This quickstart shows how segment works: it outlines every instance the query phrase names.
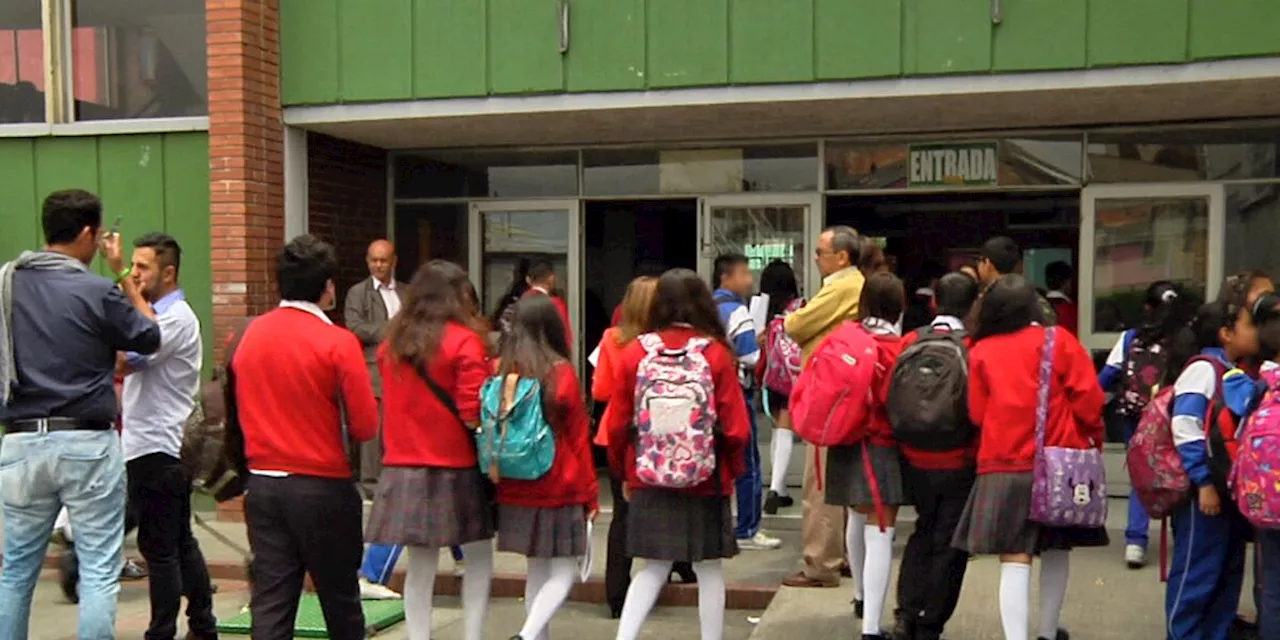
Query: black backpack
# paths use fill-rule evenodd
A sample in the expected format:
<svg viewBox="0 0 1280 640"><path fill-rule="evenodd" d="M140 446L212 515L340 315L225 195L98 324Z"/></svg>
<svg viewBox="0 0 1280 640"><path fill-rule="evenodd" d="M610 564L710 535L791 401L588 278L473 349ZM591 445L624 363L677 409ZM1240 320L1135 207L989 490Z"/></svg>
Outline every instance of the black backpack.
<svg viewBox="0 0 1280 640"><path fill-rule="evenodd" d="M1149 344L1141 340L1134 334L1126 334L1129 344L1124 347L1125 357L1120 388L1115 407L1117 414L1129 418L1138 418L1153 396L1168 366L1169 352L1157 342Z"/></svg>
<svg viewBox="0 0 1280 640"><path fill-rule="evenodd" d="M964 448L972 442L975 432L968 416L967 395L968 375L967 348L964 343L965 332L929 326L920 330L918 339L901 353L893 372L886 404L887 413L896 441L914 449L939 452Z"/></svg>

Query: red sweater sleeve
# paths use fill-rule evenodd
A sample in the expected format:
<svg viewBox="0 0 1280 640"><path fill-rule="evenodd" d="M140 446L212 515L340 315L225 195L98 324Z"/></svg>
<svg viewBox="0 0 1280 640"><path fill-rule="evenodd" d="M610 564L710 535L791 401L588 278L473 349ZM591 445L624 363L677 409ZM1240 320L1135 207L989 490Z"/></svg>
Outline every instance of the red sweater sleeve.
<svg viewBox="0 0 1280 640"><path fill-rule="evenodd" d="M454 401L463 420L470 426L478 424L480 407L479 391L490 372L485 345L479 336L469 329L459 326L450 325L448 330L460 332L463 336L458 345L456 354L453 359L455 384L454 393Z"/></svg>
<svg viewBox="0 0 1280 640"><path fill-rule="evenodd" d="M973 424L980 428L983 426L990 392L985 376L983 359L980 352L970 351L968 394L969 415Z"/></svg>
<svg viewBox="0 0 1280 640"><path fill-rule="evenodd" d="M605 402L609 400L616 382L616 365L614 361L618 350L615 329L611 328L605 331L599 346L600 353L593 373L591 393L593 398L598 401Z"/></svg>
<svg viewBox="0 0 1280 640"><path fill-rule="evenodd" d="M728 348L718 343L713 343L709 349L710 363L713 369L718 418L722 432L723 452L732 477L738 478L746 472L745 452L750 440L750 424L741 385L738 378L736 360L732 355Z"/></svg>
<svg viewBox="0 0 1280 640"><path fill-rule="evenodd" d="M1102 416L1105 395L1098 383L1092 359L1089 354L1074 336L1059 335L1058 357L1063 358L1066 370L1063 382L1067 399L1081 435L1091 439L1101 448L1104 438L1104 427Z"/></svg>
<svg viewBox="0 0 1280 640"><path fill-rule="evenodd" d="M566 304L563 299L558 296L553 295L552 299L558 311L565 328L565 336L566 344L572 351L573 345L573 332L568 309Z"/></svg>
<svg viewBox="0 0 1280 640"><path fill-rule="evenodd" d="M332 353L334 364L338 371L349 433L349 435L359 441L370 441L376 436L380 420L377 402L372 390L372 384L362 349L357 337L352 333L347 333L336 344Z"/></svg>
<svg viewBox="0 0 1280 640"><path fill-rule="evenodd" d="M567 444L576 460L584 485L580 490L588 499L587 508L589 512L598 510L599 487L595 472L595 465L590 443L590 434L589 421L580 385L572 366L566 363L561 365L556 394L556 402L565 409L567 420L563 441Z"/></svg>
<svg viewBox="0 0 1280 640"><path fill-rule="evenodd" d="M608 407L600 429L607 430L608 454L611 469L617 477L626 477L625 457L633 439L627 434L634 416L635 400L636 368L643 353L643 349L638 342L634 342L619 353L619 366L615 368L616 376Z"/></svg>

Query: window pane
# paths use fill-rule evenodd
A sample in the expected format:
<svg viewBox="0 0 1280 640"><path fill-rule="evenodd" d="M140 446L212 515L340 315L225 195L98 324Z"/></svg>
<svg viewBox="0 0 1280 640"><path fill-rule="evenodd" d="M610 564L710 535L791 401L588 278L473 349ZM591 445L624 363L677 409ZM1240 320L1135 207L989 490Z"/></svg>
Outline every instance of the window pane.
<svg viewBox="0 0 1280 640"><path fill-rule="evenodd" d="M1083 148L1080 137L1051 139L1003 139L998 141L997 184L1003 187L1068 184L1080 184ZM851 143L829 143L826 148L827 190L858 189L900 189L909 187L910 143L903 143L874 145ZM962 146L973 141L957 140L954 144Z"/></svg>
<svg viewBox="0 0 1280 640"><path fill-rule="evenodd" d="M44 41L41 25L41 0L6 0L0 3L0 124L44 122L45 115L44 61L43 57Z"/></svg>
<svg viewBox="0 0 1280 640"><path fill-rule="evenodd" d="M1142 321L1144 291L1153 281L1170 280L1179 284L1200 301L1206 296L1208 248L1208 200L1202 197L1168 198L1100 199L1096 203L1094 286L1094 332L1113 332L1136 326Z"/></svg>
<svg viewBox="0 0 1280 640"><path fill-rule="evenodd" d="M74 0L72 9L71 60L76 120L84 120L200 116L208 114L205 3L201 0Z"/></svg>
<svg viewBox="0 0 1280 640"><path fill-rule="evenodd" d="M1272 130L1251 130L1226 129L1207 131L1190 131L1130 134L1089 134L1088 158L1091 181L1109 183L1132 182L1169 182L1234 179L1267 178L1280 176L1280 160L1277 155L1280 132Z"/></svg>
<svg viewBox="0 0 1280 640"><path fill-rule="evenodd" d="M667 150L601 149L584 151L584 194L590 196L618 196L707 193L770 192L817 191L818 169L816 144L790 145L719 149L683 149Z"/></svg>
<svg viewBox="0 0 1280 640"><path fill-rule="evenodd" d="M558 275L557 288L562 290L568 285L569 213L563 209L518 211L486 212L482 216L483 252L483 287L484 309L494 311L510 289L515 269L521 259L544 259L550 262Z"/></svg>
<svg viewBox="0 0 1280 640"><path fill-rule="evenodd" d="M577 176L577 151L561 152L534 152L428 153L398 156L396 164L395 198L482 197L505 198L572 196L578 195Z"/></svg>
<svg viewBox="0 0 1280 640"><path fill-rule="evenodd" d="M736 253L746 255L756 283L760 283L760 275L766 265L774 260L781 260L791 265L803 290L806 279L805 274L812 257L803 231L808 208L803 206L714 207L711 212L709 241L713 255Z"/></svg>
<svg viewBox="0 0 1280 640"><path fill-rule="evenodd" d="M1229 185L1225 187L1226 216L1224 273L1229 274L1248 269L1261 269L1274 278L1280 277L1280 184L1252 184L1248 185Z"/></svg>

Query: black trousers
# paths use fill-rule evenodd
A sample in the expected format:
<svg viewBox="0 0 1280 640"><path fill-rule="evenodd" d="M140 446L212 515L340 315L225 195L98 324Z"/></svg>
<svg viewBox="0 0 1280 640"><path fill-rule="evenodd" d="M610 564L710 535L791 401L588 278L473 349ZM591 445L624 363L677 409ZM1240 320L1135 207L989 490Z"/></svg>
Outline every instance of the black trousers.
<svg viewBox="0 0 1280 640"><path fill-rule="evenodd" d="M253 553L251 599L252 623L251 636L256 640L291 640L305 576L310 575L321 605L329 636L335 640L359 640L365 637L365 625L358 584L358 572L363 552L362 529L362 500L351 479L332 479L298 475L275 477L252 475L249 479L245 501L249 542Z"/></svg>
<svg viewBox="0 0 1280 640"><path fill-rule="evenodd" d="M177 632L177 622L183 595L188 599L187 613L191 635L195 638L216 637L216 622L213 611L213 590L205 559L192 531L191 480L178 458L162 453L153 453L129 461L126 466L129 501L138 526L138 547L148 566L151 613L149 626L144 636L145 640L173 640Z"/></svg>
<svg viewBox="0 0 1280 640"><path fill-rule="evenodd" d="M903 469L903 477L908 496L916 506L918 517L914 530L907 543L899 573L897 592L899 614L915 618L917 631L924 637L939 635L954 612L958 602L968 561L967 554L950 546L952 537L961 519L975 476L975 469L935 471L915 469L906 464Z"/></svg>

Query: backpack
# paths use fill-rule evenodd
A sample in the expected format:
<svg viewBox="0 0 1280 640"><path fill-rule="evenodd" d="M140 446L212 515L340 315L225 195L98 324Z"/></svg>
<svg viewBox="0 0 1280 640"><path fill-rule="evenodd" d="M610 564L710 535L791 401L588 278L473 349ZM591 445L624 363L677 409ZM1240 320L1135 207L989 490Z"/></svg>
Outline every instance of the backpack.
<svg viewBox="0 0 1280 640"><path fill-rule="evenodd" d="M1240 439L1237 458L1231 473L1232 494L1243 515L1254 526L1264 529L1280 529L1280 370L1271 369L1260 374L1267 388L1257 407L1245 422Z"/></svg>
<svg viewBox="0 0 1280 640"><path fill-rule="evenodd" d="M846 321L824 338L801 372L791 395L790 408L795 434L806 442L821 447L856 444L864 439L872 405L872 394L878 358L878 342L858 321Z"/></svg>
<svg viewBox="0 0 1280 640"><path fill-rule="evenodd" d="M226 353L225 365L216 370L212 379L201 385L199 398L191 414L183 425L183 436L180 452L180 462L192 479L194 491L211 496L220 503L244 494L247 475L247 463L234 392L235 379L231 364L238 347L253 318L243 323L234 334Z"/></svg>
<svg viewBox="0 0 1280 640"><path fill-rule="evenodd" d="M637 367L634 422L636 430L635 458L637 478L648 486L677 489L695 486L711 478L717 466L715 443L716 410L714 376L705 352L711 341L701 337L692 338L680 349L668 349L658 334L649 332L638 339L646 353Z"/></svg>
<svg viewBox="0 0 1280 640"><path fill-rule="evenodd" d="M785 316L792 310L789 306L787 313L778 315L771 319L767 328L765 345L766 353L766 366L762 381L765 388L783 395L790 395L801 370L802 358L802 351L798 344L786 333L784 326Z"/></svg>
<svg viewBox="0 0 1280 640"><path fill-rule="evenodd" d="M1153 390L1159 383L1168 365L1168 350L1158 343L1149 344L1137 338L1135 332L1126 332L1124 336L1124 347L1125 357L1121 389L1117 400L1116 411L1119 415L1131 418L1136 418L1142 415L1153 394Z"/></svg>
<svg viewBox="0 0 1280 640"><path fill-rule="evenodd" d="M539 380L508 374L505 378L498 376L489 377L480 389L480 427L476 436L478 465L495 483L500 479L535 480L544 476L552 467L555 456L555 438L551 427L544 417L542 402L542 386Z"/></svg>
<svg viewBox="0 0 1280 640"><path fill-rule="evenodd" d="M965 447L972 442L975 430L969 419L967 397L968 373L967 348L964 343L965 333L929 326L918 331L918 339L901 353L893 372L887 398L886 411L896 440L909 447L925 451L951 451Z"/></svg>

